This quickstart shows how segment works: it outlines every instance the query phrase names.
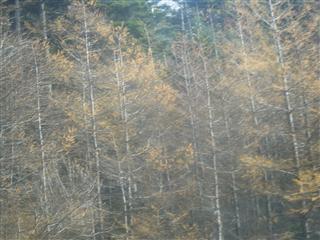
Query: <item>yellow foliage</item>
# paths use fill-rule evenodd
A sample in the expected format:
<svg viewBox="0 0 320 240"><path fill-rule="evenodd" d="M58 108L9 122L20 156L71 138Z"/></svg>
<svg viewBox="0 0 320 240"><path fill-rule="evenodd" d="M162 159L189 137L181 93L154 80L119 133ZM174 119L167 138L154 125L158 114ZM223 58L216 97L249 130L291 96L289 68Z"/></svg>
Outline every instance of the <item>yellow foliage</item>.
<svg viewBox="0 0 320 240"><path fill-rule="evenodd" d="M81 220L85 218L89 213L88 213L90 209L87 207L78 207L80 208L75 208L77 209L70 214L70 218L74 221L75 220Z"/></svg>
<svg viewBox="0 0 320 240"><path fill-rule="evenodd" d="M86 1L89 6L93 6L96 5L97 1L98 0L88 0Z"/></svg>
<svg viewBox="0 0 320 240"><path fill-rule="evenodd" d="M49 56L49 59L50 61L53 65L55 69L54 73L56 78L61 79L65 81L68 81L74 73L74 64L70 61L61 53L56 53L58 54L53 54Z"/></svg>
<svg viewBox="0 0 320 240"><path fill-rule="evenodd" d="M279 237L279 240L293 240L294 238L294 233L290 232L284 232L286 233L282 233Z"/></svg>
<svg viewBox="0 0 320 240"><path fill-rule="evenodd" d="M147 160L150 162L153 168L158 170L159 171L164 171L170 168L170 163L169 165L168 161L164 160L162 156L162 150L158 148L153 148L149 151L148 155L149 155Z"/></svg>
<svg viewBox="0 0 320 240"><path fill-rule="evenodd" d="M275 186L269 182L265 180L265 179L267 172L273 169L281 169L281 167L277 165L269 159L267 159L261 156L253 156L245 155L240 158L241 163L244 165L245 174L243 176L248 179L249 179L251 183L254 190L263 194L275 194L279 193L280 190Z"/></svg>
<svg viewBox="0 0 320 240"><path fill-rule="evenodd" d="M157 94L156 97L156 98L166 109L171 110L174 108L174 104L176 100L176 95L177 95L176 91L166 84L161 84L154 87Z"/></svg>
<svg viewBox="0 0 320 240"><path fill-rule="evenodd" d="M76 129L72 127L70 129L69 127L67 131L63 136L63 147L65 151L69 151L72 146L73 146L75 142L75 139Z"/></svg>
<svg viewBox="0 0 320 240"><path fill-rule="evenodd" d="M183 168L188 168L193 162L194 161L193 156L193 152L194 152L192 144L191 143L185 146L184 146L177 150L174 161L173 165L178 169Z"/></svg>
<svg viewBox="0 0 320 240"><path fill-rule="evenodd" d="M151 236L155 236L159 231L158 216L158 215L155 211L155 209L151 207L152 211L153 214L143 215L137 215L132 217L132 228L134 229L132 239L137 239L135 240L143 239L147 239Z"/></svg>
<svg viewBox="0 0 320 240"><path fill-rule="evenodd" d="M264 158L265 157L259 156L253 156L245 155L240 158L240 161L247 166L253 168L270 169L274 167L275 167L275 165L272 161L272 160Z"/></svg>
<svg viewBox="0 0 320 240"><path fill-rule="evenodd" d="M319 154L320 152L320 139L318 142L314 143L311 147L311 151L317 154Z"/></svg>
<svg viewBox="0 0 320 240"><path fill-rule="evenodd" d="M160 157L161 151L159 148L152 148L149 152L149 158L150 160L154 160L158 159L159 155Z"/></svg>
<svg viewBox="0 0 320 240"><path fill-rule="evenodd" d="M99 24L97 27L97 31L104 37L108 39L110 35L112 32L112 30L110 26L105 24Z"/></svg>
<svg viewBox="0 0 320 240"><path fill-rule="evenodd" d="M262 55L251 55L246 58L246 61L243 61L243 62L241 66L247 71L251 72L266 71L270 70L273 66L274 62L274 59L267 58L265 55L261 56Z"/></svg>
<svg viewBox="0 0 320 240"><path fill-rule="evenodd" d="M64 26L62 18L58 18L55 22L55 29L58 31L62 31L64 29L63 24Z"/></svg>
<svg viewBox="0 0 320 240"><path fill-rule="evenodd" d="M304 170L299 172L298 176L294 181L294 182L298 188L297 189L297 190L285 196L285 198L289 201L296 201L307 200L314 203L319 203L320 201L319 193L320 185L320 171ZM301 209L295 210L302 214L304 211L308 211L311 209L305 208Z"/></svg>
<svg viewBox="0 0 320 240"><path fill-rule="evenodd" d="M299 188L301 193L303 193L308 192L306 193L316 192L319 190L320 186L320 172L316 172L311 170L303 170L305 171L300 171L297 179L295 179L295 183L301 188Z"/></svg>
<svg viewBox="0 0 320 240"><path fill-rule="evenodd" d="M186 150L185 150L188 157L192 157L194 153L193 147L191 143L187 145Z"/></svg>

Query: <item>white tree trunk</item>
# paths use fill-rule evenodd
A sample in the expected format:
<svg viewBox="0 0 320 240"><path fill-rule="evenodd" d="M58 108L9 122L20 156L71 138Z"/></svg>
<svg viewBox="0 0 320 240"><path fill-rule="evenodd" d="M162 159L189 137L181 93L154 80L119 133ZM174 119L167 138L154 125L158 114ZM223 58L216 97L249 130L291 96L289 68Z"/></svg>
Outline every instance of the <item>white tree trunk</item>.
<svg viewBox="0 0 320 240"><path fill-rule="evenodd" d="M45 2L44 0L41 4L41 9L42 25L42 32L45 43L46 42L48 41L47 26L47 22L45 6ZM52 96L52 83L48 84L49 91L49 95ZM49 57L49 49L50 48L46 47L46 54L47 60Z"/></svg>
<svg viewBox="0 0 320 240"><path fill-rule="evenodd" d="M85 35L85 45L86 57L85 55L86 63L86 76L89 86L89 96L91 115L91 119L92 135L94 151L95 158L96 164L96 184L98 203L98 213L99 223L100 227L101 239L104 239L104 232L103 213L102 215L103 209L102 205L101 186L101 172L99 150L98 145L97 134L96 115L95 106L94 85L92 77L90 61L90 53L89 48L90 42L89 44L88 34L89 30L88 29L87 22L86 7L83 0L82 0L83 12L83 20Z"/></svg>
<svg viewBox="0 0 320 240"><path fill-rule="evenodd" d="M201 42L199 42L199 51L203 66L205 84L205 88L207 100L208 119L209 127L210 139L212 159L213 169L214 183L215 203L217 219L218 229L218 240L224 240L223 230L222 213L221 209L220 188L219 184L220 184L218 172L217 160L216 157L217 153L216 144L216 139L214 131L214 107L212 102L210 90L209 75L207 66L207 62L204 55L204 51ZM200 30L201 26L198 26L198 35L200 35ZM215 56L218 57L218 55Z"/></svg>
<svg viewBox="0 0 320 240"><path fill-rule="evenodd" d="M20 0L15 0L15 22L16 20L15 25L15 29L18 35L19 39L21 38L21 11Z"/></svg>
<svg viewBox="0 0 320 240"><path fill-rule="evenodd" d="M212 155L213 171L214 177L215 183L214 181L215 187L215 204L217 217L218 229L218 238L219 240L223 240L223 227L222 216L221 207L220 200L221 202L220 195L220 189L219 182L218 169L216 157L216 143L214 129L213 127L214 117L213 107L211 99L210 90L209 80L207 66L206 62L203 56L202 57L203 65L204 69L206 89L208 114L209 120L208 118L209 123L210 139Z"/></svg>
<svg viewBox="0 0 320 240"><path fill-rule="evenodd" d="M188 115L191 127L192 133L192 137L193 157L195 174L199 192L201 202L202 200L203 193L201 181L198 171L198 163L199 159L198 152L198 148L196 134L195 116L193 107L192 106L192 98L190 82L191 75L190 72L187 54L186 38L185 33L186 30L185 27L184 13L185 12L181 11L181 24L183 36L183 52L181 57L182 59L183 75L185 88L186 88L187 99Z"/></svg>
<svg viewBox="0 0 320 240"><path fill-rule="evenodd" d="M43 2L41 3L41 7L42 23L42 27L43 37L46 42L48 40L47 31L47 21L46 17L45 2Z"/></svg>
<svg viewBox="0 0 320 240"><path fill-rule="evenodd" d="M119 59L122 58L120 49L116 49L119 53L118 56L114 50L114 61L116 72L116 77L118 90L118 94L119 108L122 122L126 123L125 119L126 119L124 111L125 99L123 96L123 80L120 79L120 73L119 69L122 65L122 61ZM122 168L122 165L121 160L119 157L119 151L117 151L118 166L119 176L119 182L121 190L122 197L124 210L124 222L126 233L126 239L130 238L129 237L129 223L128 202L125 187L125 174ZM127 140L129 137L128 132L129 131L125 130L126 150L126 155L128 152L129 148ZM119 44L119 48L121 48L120 42ZM116 147L116 145L114 142L114 146Z"/></svg>
<svg viewBox="0 0 320 240"><path fill-rule="evenodd" d="M242 239L241 234L241 226L240 209L238 192L237 183L237 179L236 175L237 167L234 157L232 155L233 163L233 168L231 172L232 184L232 192L234 203L235 212L236 226L236 231L237 237L238 239ZM230 143L231 137L231 135L229 126L228 117L226 112L223 107L224 112L223 114L225 125L227 138L228 142L228 146L231 147L231 141Z"/></svg>
<svg viewBox="0 0 320 240"><path fill-rule="evenodd" d="M293 111L292 105L290 97L289 83L286 70L285 69L285 63L284 61L282 45L276 20L275 14L274 13L272 0L269 0L269 6L272 22L271 26L272 26L273 35L275 42L278 58L278 62L280 65L282 72L282 79L284 91L285 100L289 123L291 133L294 152L294 156L296 161L296 168L299 169L300 167L300 159L299 146L297 138L296 129L294 120Z"/></svg>
<svg viewBox="0 0 320 240"><path fill-rule="evenodd" d="M247 69L248 56L247 53L244 38L242 27L242 25L240 17L238 15L237 19L239 36L241 41L241 45L242 55L244 60L245 70L245 74L247 83L249 90L249 94L251 113L252 113L254 126L259 129L259 120L256 113L256 101L253 92L252 93L253 89L252 83L249 72ZM266 197L267 207L267 216L268 230L269 234L273 239L273 229L271 217L272 217L272 209L270 196L268 193ZM268 179L266 173L265 174L265 180L268 181ZM238 13L238 7L236 2L236 9ZM262 153L261 149L260 152Z"/></svg>
<svg viewBox="0 0 320 240"><path fill-rule="evenodd" d="M282 44L280 35L277 23L273 6L272 0L268 1L271 18L271 24L276 48L278 57L278 62L280 65L282 72L282 79L284 91L285 100L288 117L288 121L290 129L294 153L294 157L296 162L296 168L298 172L300 171L301 163L299 148L299 144L298 142L296 128L293 113L293 109L290 96L290 91L288 78L288 74L285 68L285 63ZM305 218L304 225L305 235L306 239L311 239L309 221L307 217ZM306 205L306 200L302 200L302 206L305 207Z"/></svg>
<svg viewBox="0 0 320 240"><path fill-rule="evenodd" d="M36 53L33 47L32 47L34 62L36 78L36 85L37 103L37 107L38 127L39 138L40 144L40 148L42 164L42 174L43 194L43 202L44 206L45 216L48 217L49 209L48 210L49 205L48 200L48 189L47 168L47 162L45 158L44 140L42 128L42 119L41 104L40 77L38 62L37 60ZM48 227L48 232L50 229L48 225Z"/></svg>

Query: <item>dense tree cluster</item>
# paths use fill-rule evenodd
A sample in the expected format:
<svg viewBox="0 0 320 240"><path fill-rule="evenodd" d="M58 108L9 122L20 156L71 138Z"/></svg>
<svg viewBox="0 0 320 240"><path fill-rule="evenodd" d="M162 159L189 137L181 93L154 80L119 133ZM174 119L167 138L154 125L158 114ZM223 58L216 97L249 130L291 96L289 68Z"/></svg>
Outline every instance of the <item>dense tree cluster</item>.
<svg viewBox="0 0 320 240"><path fill-rule="evenodd" d="M0 239L78 239L138 239L226 239L320 239L320 88L319 1L272 0L259 1L253 0L188 0L172 1L178 8L171 8L156 0L49 0L4 0L0 5Z"/></svg>

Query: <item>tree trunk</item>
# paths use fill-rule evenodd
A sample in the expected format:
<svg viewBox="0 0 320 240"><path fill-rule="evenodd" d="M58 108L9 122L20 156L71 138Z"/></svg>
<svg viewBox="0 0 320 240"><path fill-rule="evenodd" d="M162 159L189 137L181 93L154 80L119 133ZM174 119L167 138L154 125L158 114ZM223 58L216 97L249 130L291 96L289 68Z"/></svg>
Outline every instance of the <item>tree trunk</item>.
<svg viewBox="0 0 320 240"><path fill-rule="evenodd" d="M272 22L271 23L275 45L278 57L278 62L280 66L282 73L282 80L284 91L284 95L285 99L286 109L288 116L288 124L290 128L290 131L293 148L297 172L299 173L301 166L301 161L300 157L299 146L294 118L293 113L293 109L291 100L290 95L290 90L287 70L285 68L285 64L282 44L280 34L278 28L274 11L273 6L272 0L269 0L268 3ZM306 239L310 239L310 228L307 216L304 222L304 230ZM306 205L306 200L302 200L302 206L305 207Z"/></svg>
<svg viewBox="0 0 320 240"><path fill-rule="evenodd" d="M115 151L117 152L118 165L119 177L119 182L121 190L123 204L124 212L124 222L126 233L126 239L129 239L129 221L128 202L125 187L125 174L122 168L122 165L121 160L119 157L119 151ZM119 53L118 57L115 51L114 54L114 61L116 72L116 77L118 89L118 94L119 108L121 117L121 121L126 124L125 117L124 109L125 101L124 103L125 98L123 96L123 80L120 79L120 73L119 69L122 65L122 61L119 59L122 57L121 54L120 49L116 49ZM126 158L129 148L127 140L129 138L128 133L129 132L125 130L126 152ZM120 43L120 39L118 39L119 41L119 48L121 47ZM117 149L116 147L116 143L114 143L115 148Z"/></svg>
<svg viewBox="0 0 320 240"><path fill-rule="evenodd" d="M94 153L96 164L96 186L98 202L98 213L100 232L101 239L104 239L104 232L103 213L102 215L103 208L102 204L101 183L101 172L99 150L98 145L97 134L96 115L95 106L94 85L92 77L90 61L90 55L89 46L88 31L86 11L86 7L83 0L82 0L83 12L83 20L85 36L85 43L86 57L85 55L86 61L86 77L89 87L89 96L91 115L91 122L92 134Z"/></svg>
<svg viewBox="0 0 320 240"><path fill-rule="evenodd" d="M203 50L202 44L199 41L199 51L202 62L204 74L205 86L207 101L208 120L209 126L210 139L212 159L213 169L214 183L215 203L217 219L218 229L218 239L223 240L224 236L223 235L223 226L222 217L220 193L220 185L216 155L217 155L216 143L216 139L214 131L214 107L212 102L210 89L209 76L207 65ZM200 36L200 26L198 26L198 36Z"/></svg>
<svg viewBox="0 0 320 240"><path fill-rule="evenodd" d="M249 72L247 69L247 65L248 59L245 43L244 38L242 26L240 17L238 15L237 20L238 26L238 30L241 42L242 54L244 59L245 69L245 74L249 91L249 95L251 112L253 119L253 123L256 128L259 128L259 120L256 113L256 101L254 96L252 92L253 88ZM271 238L272 240L273 238L273 229L271 217L272 215L272 210L270 196L268 193L266 197L267 205L267 218L268 232ZM261 147L258 147L258 152L262 153ZM238 12L237 2L236 5L236 11ZM264 180L268 181L267 175Z"/></svg>
<svg viewBox="0 0 320 240"><path fill-rule="evenodd" d="M45 1L41 2L41 9L42 25L42 32L44 41L47 43L48 40L47 25L46 11L45 6ZM49 91L49 95L52 96L52 83L48 84ZM49 49L50 48L46 47L46 54L47 60L49 57Z"/></svg>
<svg viewBox="0 0 320 240"><path fill-rule="evenodd" d="M206 89L207 98L208 118L209 125L210 139L212 155L213 171L214 177L215 183L214 181L215 189L215 204L217 217L218 231L218 238L219 240L223 240L223 226L221 208L220 200L221 202L220 195L220 189L219 182L218 169L216 157L216 143L214 129L213 130L214 114L213 109L210 92L210 88L208 74L207 65L205 60L203 56L202 57L203 65L204 69Z"/></svg>
<svg viewBox="0 0 320 240"><path fill-rule="evenodd" d="M40 76L38 63L35 50L32 46L32 48L34 60L34 62L36 78L36 82L37 102L37 107L38 127L39 138L40 144L40 148L42 164L42 172L43 196L43 203L44 207L45 217L48 218L49 210L48 194L48 190L47 163L45 156L44 141L43 133L42 128L42 119L41 104L41 100L40 81ZM50 231L50 229L49 224L47 230Z"/></svg>
<svg viewBox="0 0 320 240"><path fill-rule="evenodd" d="M190 77L190 70L188 65L186 39L185 33L186 31L185 27L184 12L185 11L181 10L181 25L183 36L183 52L181 57L182 59L183 75L184 79L184 83L186 90L187 99L188 115L192 131L192 143L193 151L194 171L196 183L198 186L200 201L202 201L203 192L202 187L201 180L199 175L198 166L199 161L198 148L196 133L197 131L195 121L195 115L194 110L192 104L192 96L191 92L190 79L192 76Z"/></svg>
<svg viewBox="0 0 320 240"><path fill-rule="evenodd" d="M15 28L16 32L18 35L19 39L21 39L21 11L20 0L15 0Z"/></svg>

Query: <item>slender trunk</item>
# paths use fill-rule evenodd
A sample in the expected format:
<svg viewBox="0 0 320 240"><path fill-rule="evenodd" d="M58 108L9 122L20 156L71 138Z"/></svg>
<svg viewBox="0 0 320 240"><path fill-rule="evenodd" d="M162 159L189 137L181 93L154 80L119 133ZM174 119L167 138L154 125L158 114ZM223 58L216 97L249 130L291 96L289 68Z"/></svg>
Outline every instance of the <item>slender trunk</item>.
<svg viewBox="0 0 320 240"><path fill-rule="evenodd" d="M118 160L118 166L119 176L119 180L122 196L124 211L124 221L126 233L126 240L130 239L129 238L129 220L128 205L127 196L126 196L124 180L124 173L122 169L121 160Z"/></svg>
<svg viewBox="0 0 320 240"><path fill-rule="evenodd" d="M3 99L4 104L1 103L0 108L0 159L4 158L6 155L5 150L4 152L5 146L5 135L4 126L6 123L6 109L2 106L6 106L6 98ZM0 71L4 70L2 66L3 66L4 60L3 52L4 32L4 24L2 20L3 14L3 10L1 6L0 8L0 59ZM3 238L3 234L4 230L3 225L4 227L4 214L0 214L0 238ZM6 82L8 81L4 81L1 85L3 93L3 94L7 94L7 89ZM3 172L3 161L0 161L0 176L2 176ZM0 212L4 212L4 206L3 201L0 201Z"/></svg>
<svg viewBox="0 0 320 240"><path fill-rule="evenodd" d="M160 146L163 146L163 150L162 150L164 159L164 162L163 159L160 160L163 165L163 161L166 167L165 173L165 177L162 176L162 179L165 178L165 183L164 185L166 186L165 190L168 191L172 190L171 189L171 179L168 165L169 165L168 161L166 148L165 144L165 140L160 136L160 131L159 129Z"/></svg>
<svg viewBox="0 0 320 240"><path fill-rule="evenodd" d="M15 174L19 174L18 171L17 165L18 155L16 152L16 143L14 131L14 127L13 127L17 118L16 117L16 101L17 93L16 86L14 81L13 81L8 85L12 88L8 90L12 91L12 93L9 99L8 108L12 111L10 112L11 134L11 159L10 178L10 182L12 186L14 183L14 176ZM19 46L21 43L21 19L20 12L21 14L20 2L19 0L15 0L15 31L18 37L19 42ZM16 80L21 80L22 78L23 72L21 66L18 66L18 70L20 74L18 79ZM18 52L20 56L21 54L20 49L18 49Z"/></svg>
<svg viewBox="0 0 320 240"><path fill-rule="evenodd" d="M184 13L182 9L181 11L181 24L183 35L183 52L181 58L182 58L183 72L184 82L186 90L189 119L192 131L192 141L193 153L194 167L196 184L198 185L199 194L200 196L200 200L202 201L203 190L202 189L201 179L199 179L198 162L199 161L198 150L196 135L196 131L195 118L194 110L192 106L192 101L190 81L190 72L188 64L187 53L186 39L185 32L185 26Z"/></svg>
<svg viewBox="0 0 320 240"><path fill-rule="evenodd" d="M130 142L129 130L128 121L127 103L126 90L126 86L124 81L122 81L123 86L122 84L123 104L124 117L123 121L125 130L125 136L126 154L126 158L128 162L128 192L129 200L128 202L130 211L132 207L133 196L132 195L132 185L133 187L132 178L132 173L131 169L132 159L131 159Z"/></svg>
<svg viewBox="0 0 320 240"><path fill-rule="evenodd" d="M273 37L275 42L276 49L278 57L278 62L280 65L282 73L282 84L283 82L284 93L286 108L288 116L288 120L292 139L294 153L294 157L296 162L296 166L297 170L300 169L300 164L301 166L300 160L299 145L298 143L296 129L294 120L292 103L291 102L289 84L287 73L285 69L285 64L283 54L283 50L280 36L274 13L272 0L269 0L269 6L272 22Z"/></svg>
<svg viewBox="0 0 320 240"><path fill-rule="evenodd" d="M130 143L129 126L128 121L129 123L128 114L128 107L126 83L125 83L124 79L120 78L121 88L122 106L123 118L122 120L124 128L125 136L125 149L126 159L128 166L128 174L127 172L128 178L128 210L129 212L132 208L132 204L133 200L132 189L133 184L131 167L132 161L132 155L131 157ZM119 61L120 67L124 67L123 62L122 50L121 41L121 36L119 36ZM130 223L130 214L128 214L129 220Z"/></svg>
<svg viewBox="0 0 320 240"><path fill-rule="evenodd" d="M163 57L164 65L167 69L168 67L168 62L167 58L166 53L163 53Z"/></svg>
<svg viewBox="0 0 320 240"><path fill-rule="evenodd" d="M92 77L90 61L89 42L88 35L88 31L86 11L86 7L83 0L82 0L83 12L83 20L85 36L86 66L86 76L89 86L89 96L91 115L91 122L92 134L94 153L96 164L96 186L98 202L98 214L100 231L102 240L104 238L104 234L103 213L102 215L103 208L102 204L101 183L101 172L99 150L98 145L97 134L96 115L95 106L94 85Z"/></svg>
<svg viewBox="0 0 320 240"><path fill-rule="evenodd" d="M273 36L278 57L278 62L280 66L282 73L282 81L283 85L286 108L288 116L288 124L290 128L291 139L293 146L294 156L296 167L297 172L299 172L301 167L301 162L299 148L299 141L298 143L296 128L293 113L293 109L291 100L290 95L291 95L290 90L289 83L288 74L285 68L285 63L283 49L280 34L278 28L274 11L273 6L272 0L269 0L268 3L272 22L271 23L272 28L273 32ZM307 215L304 220L304 224L305 238L307 239L311 239L309 221ZM304 199L302 202L302 207L306 207L306 202Z"/></svg>
<svg viewBox="0 0 320 240"><path fill-rule="evenodd" d="M21 39L21 11L20 0L15 0L15 28L16 32L18 35L19 39Z"/></svg>
<svg viewBox="0 0 320 240"><path fill-rule="evenodd" d="M235 212L236 222L236 233L238 238L241 239L241 223L240 214L239 203L236 184L236 180L235 169L233 169L231 174L232 180L232 190L234 201ZM204 59L203 58L203 63L205 71L205 76L207 95L207 101L208 109L209 121L210 135L213 142L214 143L213 119L213 109L211 105L210 89L208 76L207 71L207 67ZM221 60L220 59L217 46L216 39L216 34L215 29L213 23L212 16L211 13L209 17L212 36L212 38L214 46L214 55L217 61ZM230 137L231 139L228 120L224 110L224 116L228 145L230 144ZM220 79L221 70L220 66L218 66L218 76ZM215 176L216 174L218 179L218 174L215 170ZM233 163L233 164L235 168L235 163ZM212 144L213 146L214 148L214 144ZM217 193L217 188L216 191Z"/></svg>
<svg viewBox="0 0 320 240"><path fill-rule="evenodd" d="M89 161L90 157L91 148L90 145L89 136L88 125L88 120L86 110L87 95L87 91L88 83L86 79L86 72L83 73L82 93L81 102L82 100L82 108L83 116L84 128L86 145L86 149L85 158L86 162L89 162L89 169L91 170L94 168L92 162ZM81 66L85 66L85 64L81 62Z"/></svg>
<svg viewBox="0 0 320 240"><path fill-rule="evenodd" d="M47 42L48 40L47 25L47 21L45 5L45 1L41 2L41 9L42 25L42 32L44 41ZM48 84L49 91L49 95L52 96L52 83ZM50 48L46 47L46 54L47 60L49 57L49 49Z"/></svg>
<svg viewBox="0 0 320 240"><path fill-rule="evenodd" d="M151 41L148 29L147 28L146 24L144 24L144 30L147 38L148 46L148 57L152 64L153 70L154 68L153 53L151 43Z"/></svg>
<svg viewBox="0 0 320 240"><path fill-rule="evenodd" d="M274 239L273 235L273 231L272 214L272 207L271 198L270 194L267 193L266 195L267 217L267 221L268 231L271 239ZM264 179L267 183L271 181L268 176L268 173L265 169L264 172Z"/></svg>
<svg viewBox="0 0 320 240"><path fill-rule="evenodd" d="M310 129L311 129L309 113L308 114L309 107L309 103L306 97L304 91L301 97L301 98L301 99L303 107L303 111L304 125L305 130L306 146L308 154L308 159L310 162L313 168L315 168L314 156L309 143L311 139L311 133Z"/></svg>
<svg viewBox="0 0 320 240"><path fill-rule="evenodd" d="M233 161L232 166L233 164L233 168L231 172L232 184L232 192L234 203L235 212L236 226L236 235L238 239L242 239L241 234L241 225L240 210L239 201L238 190L236 182L237 182L236 171L237 171L236 162L234 156L232 156ZM230 143L231 137L227 113L225 111L223 107L224 112L223 114L225 125L227 138L228 146L229 148L231 145L231 141Z"/></svg>
<svg viewBox="0 0 320 240"><path fill-rule="evenodd" d="M119 159L119 152L117 155L118 161L119 181L120 186L121 190L123 204L124 212L124 222L126 233L126 239L129 239L129 219L128 206L128 202L126 194L125 185L124 178L125 180L125 175L123 170L122 167L121 159ZM120 78L120 74L119 67L121 67L120 57L121 53L120 52L118 57L115 51L114 53L114 61L116 72L116 77L118 89L118 94L119 108L121 116L121 120L123 123L125 118L124 109L124 99L122 95L123 95L123 86L122 82L123 82ZM128 148L126 145L126 150L127 152ZM127 134L125 138L127 141ZM120 48L120 42L119 44L119 48ZM117 50L120 51L119 49Z"/></svg>
<svg viewBox="0 0 320 240"><path fill-rule="evenodd" d="M215 187L215 204L217 217L218 229L218 238L219 240L223 240L223 226L221 209L220 204L221 199L220 198L220 189L219 182L218 169L216 157L216 142L214 130L213 125L214 119L214 115L212 102L210 93L210 89L208 73L206 61L205 60L203 55L202 57L203 65L204 69L206 89L207 101L208 114L209 120L208 118L209 125L210 139L212 155L213 171L214 177L215 183L214 181Z"/></svg>
<svg viewBox="0 0 320 240"><path fill-rule="evenodd" d="M17 239L20 240L21 238L21 232L22 234L21 225L21 220L19 216L18 217L17 223L18 227Z"/></svg>
<svg viewBox="0 0 320 240"><path fill-rule="evenodd" d="M91 206L91 212L90 210L91 214L91 228L92 230L91 235L93 236L93 240L96 240L95 225L95 219L94 210Z"/></svg>
<svg viewBox="0 0 320 240"><path fill-rule="evenodd" d="M261 215L260 202L259 204L260 200L259 197L254 193L253 192L253 196L252 196L255 207L256 214L256 218L259 219L259 218ZM258 220L257 222L256 223L258 227L259 225Z"/></svg>
<svg viewBox="0 0 320 240"><path fill-rule="evenodd" d="M220 193L220 187L217 162L216 156L217 154L216 143L216 139L214 131L214 107L212 102L210 90L209 75L207 67L207 63L204 54L202 45L199 41L199 51L203 66L206 92L207 102L208 118L210 138L211 149L213 169L214 181L215 203L217 219L218 229L218 238L219 240L223 240L224 236L223 235L223 226L222 217ZM198 28L198 35L200 35L200 25ZM199 14L197 10L198 16Z"/></svg>
<svg viewBox="0 0 320 240"><path fill-rule="evenodd" d="M243 32L241 20L239 16L237 17L238 29L238 30L241 42L242 53L244 60L245 70L245 74L247 83L249 90L249 92L250 106L253 119L254 126L259 129L259 120L256 113L256 102L255 98L253 94L253 88L251 78L248 70L247 69L248 56L247 55L246 49ZM267 205L267 222L269 235L270 235L273 240L273 229L271 217L272 215L272 211L270 195L267 193L266 199ZM260 146L258 152L262 153L261 147ZM266 175L265 179L266 183L268 180L267 176ZM237 5L236 3L236 7L237 9Z"/></svg>
<svg viewBox="0 0 320 240"><path fill-rule="evenodd" d="M43 194L43 200L45 215L47 219L49 212L48 193L48 189L47 168L47 162L45 157L44 140L42 126L42 119L41 104L40 77L38 62L37 60L36 53L33 47L32 46L33 53L35 70L36 78L36 82L37 102L37 109L38 125L38 129L40 144L40 148L42 164L42 174ZM49 224L47 230L50 231Z"/></svg>
<svg viewBox="0 0 320 240"><path fill-rule="evenodd" d="M159 172L159 192L162 193L163 193L164 187L164 175L161 169ZM164 149L164 144L161 139L161 136L160 129L158 129L158 133L159 145L163 147ZM161 157L159 160L159 164L161 165L163 164L163 160ZM159 216L158 220L159 224L158 224L160 227L160 213ZM168 171L166 168L166 172ZM164 151L163 152L164 154Z"/></svg>
<svg viewBox="0 0 320 240"><path fill-rule="evenodd" d="M43 37L46 42L48 40L47 29L47 21L46 16L45 3L44 0L41 4L41 9L42 23L42 27Z"/></svg>
<svg viewBox="0 0 320 240"><path fill-rule="evenodd" d="M255 99L252 92L253 90L253 89L249 72L247 69L247 58L248 58L245 45L242 27L241 20L239 16L237 19L237 21L239 34L241 42L241 45L242 55L244 59L245 70L245 74L247 82L247 84L249 88L249 94L251 110L253 118L254 124L257 128L259 124L258 119L256 115L256 104Z"/></svg>
<svg viewBox="0 0 320 240"><path fill-rule="evenodd" d="M236 179L235 170L233 170L231 174L232 178L232 190L234 202L235 207L236 223L236 231L238 239L241 239L241 227L240 210L239 205L238 190L236 186Z"/></svg>

